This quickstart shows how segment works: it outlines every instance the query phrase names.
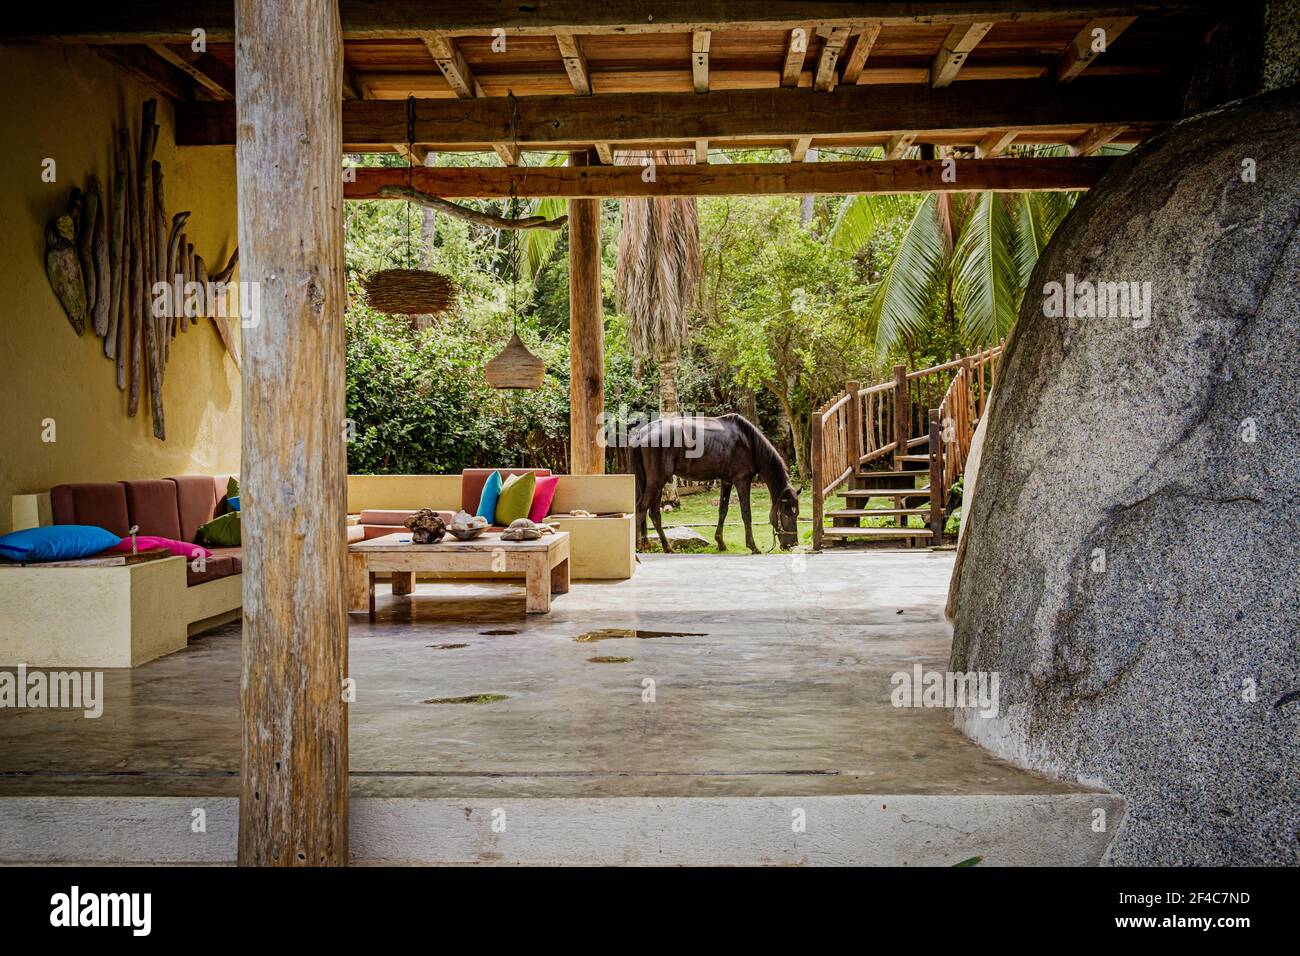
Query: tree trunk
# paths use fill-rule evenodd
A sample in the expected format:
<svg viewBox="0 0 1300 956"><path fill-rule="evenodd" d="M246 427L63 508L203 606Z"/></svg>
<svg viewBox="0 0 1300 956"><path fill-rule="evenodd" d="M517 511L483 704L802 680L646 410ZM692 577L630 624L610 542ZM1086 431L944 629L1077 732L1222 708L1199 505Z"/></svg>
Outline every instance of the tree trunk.
<svg viewBox="0 0 1300 956"><path fill-rule="evenodd" d="M348 741L344 681L347 675L346 552L346 468L342 429L344 415L344 284L341 152L342 48L337 0L236 0L238 231L243 278L261 294L258 307L244 331L242 481L245 492L242 686L243 740L238 859L241 865L298 866L344 865L348 859Z"/></svg>
<svg viewBox="0 0 1300 956"><path fill-rule="evenodd" d="M795 457L794 472L800 476L806 475L806 457L804 449L802 424L792 407L787 395L773 387L769 385L769 389L776 397L780 405L793 445Z"/></svg>
<svg viewBox="0 0 1300 956"><path fill-rule="evenodd" d="M660 358L659 364L659 388L660 396L659 411L661 416L677 415L679 411L677 380L679 361L677 356Z"/></svg>

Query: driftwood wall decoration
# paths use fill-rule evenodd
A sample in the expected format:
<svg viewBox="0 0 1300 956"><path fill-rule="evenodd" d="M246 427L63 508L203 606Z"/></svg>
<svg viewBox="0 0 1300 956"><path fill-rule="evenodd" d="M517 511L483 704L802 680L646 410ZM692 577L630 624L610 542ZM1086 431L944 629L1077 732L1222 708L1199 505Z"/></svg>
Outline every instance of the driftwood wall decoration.
<svg viewBox="0 0 1300 956"><path fill-rule="evenodd" d="M65 211L45 225L46 271L52 288L75 333L82 336L88 326L103 340L104 356L114 362L117 389L127 392L127 416L138 414L142 382L147 384L153 433L160 440L167 438L162 388L173 337L205 317L211 318L222 342L238 370L241 363L229 320L227 289L238 261L237 248L223 269L211 275L183 229L192 213L183 211L169 218L166 212L163 168L154 157L157 145L156 99L143 103L138 139L127 128L117 130L114 146L115 166L111 191L103 188L95 175L88 176L85 192L73 188Z"/></svg>

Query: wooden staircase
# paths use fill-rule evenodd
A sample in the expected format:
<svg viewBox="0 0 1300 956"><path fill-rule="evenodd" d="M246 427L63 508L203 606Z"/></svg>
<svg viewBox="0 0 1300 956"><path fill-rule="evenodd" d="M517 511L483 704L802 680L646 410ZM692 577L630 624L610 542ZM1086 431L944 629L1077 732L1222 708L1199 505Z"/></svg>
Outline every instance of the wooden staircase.
<svg viewBox="0 0 1300 956"><path fill-rule="evenodd" d="M988 402L1002 349L1000 345L932 368L908 372L904 365L895 366L893 380L864 388L850 381L841 395L826 404L813 415L812 448L814 547L821 548L826 542L899 541L914 546L941 544L948 494L963 472L972 434ZM828 498L842 498L842 506L827 507Z"/></svg>

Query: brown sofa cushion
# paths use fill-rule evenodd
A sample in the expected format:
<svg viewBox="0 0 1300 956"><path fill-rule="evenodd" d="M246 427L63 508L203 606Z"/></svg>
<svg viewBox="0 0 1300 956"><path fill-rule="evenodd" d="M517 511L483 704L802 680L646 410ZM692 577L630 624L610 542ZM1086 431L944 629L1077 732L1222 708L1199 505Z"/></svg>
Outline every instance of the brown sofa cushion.
<svg viewBox="0 0 1300 956"><path fill-rule="evenodd" d="M181 537L176 483L168 479L146 479L124 482L130 519L132 523L138 526L138 533L142 535L153 535L176 539Z"/></svg>
<svg viewBox="0 0 1300 956"><path fill-rule="evenodd" d="M193 564L188 562L186 567L187 587L193 586L226 577L240 572L237 559L227 556L221 556L214 553L211 557L207 558L202 570L195 570Z"/></svg>
<svg viewBox="0 0 1300 956"><path fill-rule="evenodd" d="M125 488L121 482L106 483L78 483L59 485L51 489L51 506L53 523L87 525L99 527L119 536L129 535L130 523Z"/></svg>
<svg viewBox="0 0 1300 956"><path fill-rule="evenodd" d="M225 493L225 480L221 482L220 491L218 491L217 479L212 476L202 475L175 476L170 479L176 486L180 535L181 540L195 541L199 527L214 519L218 501Z"/></svg>
<svg viewBox="0 0 1300 956"><path fill-rule="evenodd" d="M403 510L375 509L367 509L360 513L358 523L364 525L382 525L402 527L405 520L413 513L415 509Z"/></svg>
<svg viewBox="0 0 1300 956"><path fill-rule="evenodd" d="M464 469L461 475L461 508L471 514L475 514L478 508L484 484L493 471L500 471L503 481L509 476L517 474L533 473L539 477L552 475L549 469L541 468L489 469Z"/></svg>
<svg viewBox="0 0 1300 956"><path fill-rule="evenodd" d="M236 547L218 547L209 549L215 557L232 560L233 564L233 573L242 573L242 547L234 546Z"/></svg>

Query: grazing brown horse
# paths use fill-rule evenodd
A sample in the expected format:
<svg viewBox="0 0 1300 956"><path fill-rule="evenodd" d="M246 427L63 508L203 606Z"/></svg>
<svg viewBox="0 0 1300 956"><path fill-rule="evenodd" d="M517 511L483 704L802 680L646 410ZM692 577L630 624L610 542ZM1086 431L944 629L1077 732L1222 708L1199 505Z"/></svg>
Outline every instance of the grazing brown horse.
<svg viewBox="0 0 1300 956"><path fill-rule="evenodd" d="M649 512L665 552L673 551L661 527L660 498L664 485L675 475L689 480L720 481L720 509L715 539L720 550L727 550L722 533L732 488L737 489L745 530L746 543L752 552L760 553L752 534L750 487L756 478L767 485L772 501L769 518L781 547L788 550L797 543L799 492L792 487L786 463L771 442L747 419L734 413L716 417L672 417L657 419L632 431L628 440L637 486L637 513L638 547L643 551L647 543L646 516Z"/></svg>

